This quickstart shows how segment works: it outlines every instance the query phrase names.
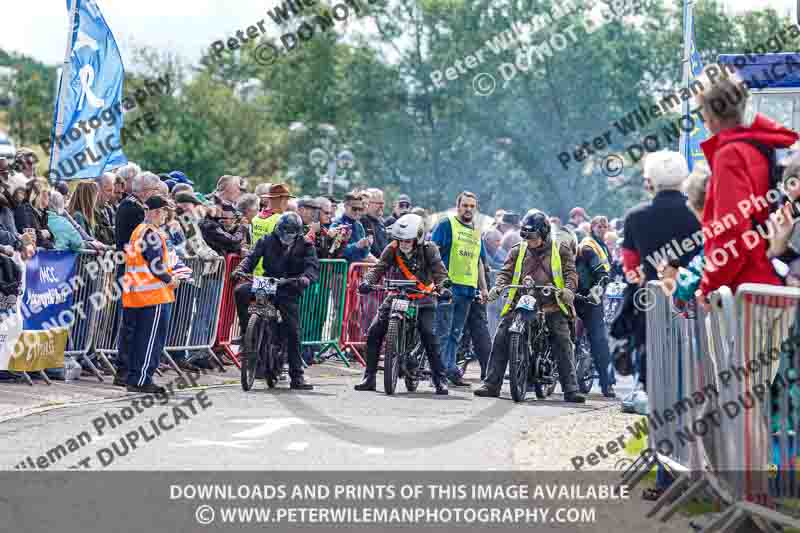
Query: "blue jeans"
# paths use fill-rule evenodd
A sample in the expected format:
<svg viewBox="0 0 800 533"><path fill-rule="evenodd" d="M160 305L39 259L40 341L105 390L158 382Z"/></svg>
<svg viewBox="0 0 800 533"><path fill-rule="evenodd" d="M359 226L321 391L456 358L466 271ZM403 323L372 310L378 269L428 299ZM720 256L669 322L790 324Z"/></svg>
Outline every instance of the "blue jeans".
<svg viewBox="0 0 800 533"><path fill-rule="evenodd" d="M609 371L610 354L606 327L603 318L603 307L579 302L576 305L576 310L584 325L590 345L590 351L599 375L599 381L602 391L607 391L608 387L614 383L614 375L613 371Z"/></svg>
<svg viewBox="0 0 800 533"><path fill-rule="evenodd" d="M437 311L436 334L440 339L442 355L442 365L447 376L454 377L459 375L456 363L456 354L458 346L469 311L474 298L461 295L454 294L451 302L440 303Z"/></svg>

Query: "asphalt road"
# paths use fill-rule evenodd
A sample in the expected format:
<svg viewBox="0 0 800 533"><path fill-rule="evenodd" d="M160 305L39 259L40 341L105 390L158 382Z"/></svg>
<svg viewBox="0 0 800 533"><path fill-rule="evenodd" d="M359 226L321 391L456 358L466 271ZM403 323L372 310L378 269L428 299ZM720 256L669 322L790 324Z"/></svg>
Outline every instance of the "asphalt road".
<svg viewBox="0 0 800 533"><path fill-rule="evenodd" d="M421 384L418 393L410 394L403 390L391 398L383 394L379 379L379 393L353 391L361 373L322 364L308 371L316 390L299 392L289 391L286 382L270 392L262 380L257 381L255 390L245 393L237 384L177 392L167 403L147 405L141 395L111 401L71 406L0 423L0 468L13 468L21 462L46 464L47 469L64 469L75 466L93 469L158 470L388 469L409 470L514 469L513 446L526 436L532 417L547 419L609 406L596 389L586 405L564 404L558 391L551 399L515 404L510 399L506 383L501 400L474 397L470 389L451 388L449 397L436 397L428 384ZM122 421L112 428L117 415ZM479 386L474 375L472 388Z"/></svg>

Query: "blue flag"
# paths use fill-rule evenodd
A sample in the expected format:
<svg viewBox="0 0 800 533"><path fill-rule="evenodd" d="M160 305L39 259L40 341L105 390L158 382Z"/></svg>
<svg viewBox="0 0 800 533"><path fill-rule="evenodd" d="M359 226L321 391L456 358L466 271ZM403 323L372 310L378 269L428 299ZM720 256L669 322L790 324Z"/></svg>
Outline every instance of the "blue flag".
<svg viewBox="0 0 800 533"><path fill-rule="evenodd" d="M688 167L691 172L695 165L700 162L705 162L705 157L699 144L708 138L708 132L703 121L698 118L694 118L694 129L685 137L686 147L685 153L687 158ZM703 68L701 57L696 48L695 43L693 16L689 13L684 14L689 15L688 21L691 25L689 32L690 41L689 70L689 87L695 78L701 75ZM684 8L689 9L687 1ZM688 20L686 16L683 20Z"/></svg>
<svg viewBox="0 0 800 533"><path fill-rule="evenodd" d="M124 70L120 53L112 33L94 0L67 0L67 7L70 14L69 61L62 73L57 97L51 145L50 170L47 175L51 180L92 178L101 175L104 169L123 165L128 162L121 148L122 108L121 102L124 77ZM58 118L63 122L62 134L56 139Z"/></svg>

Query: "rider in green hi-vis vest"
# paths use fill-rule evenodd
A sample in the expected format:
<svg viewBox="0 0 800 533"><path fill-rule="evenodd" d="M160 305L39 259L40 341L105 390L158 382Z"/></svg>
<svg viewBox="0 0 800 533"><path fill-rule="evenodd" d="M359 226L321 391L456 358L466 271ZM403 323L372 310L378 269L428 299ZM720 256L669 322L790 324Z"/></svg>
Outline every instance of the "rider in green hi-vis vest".
<svg viewBox="0 0 800 533"><path fill-rule="evenodd" d="M566 402L585 403L585 397L578 392L571 328L574 317L573 303L578 283L578 277L575 265L575 256L570 246L565 243L560 244L552 238L550 221L544 213L531 210L523 217L520 235L524 240L511 249L489 295L490 302L497 299L505 286L519 283L527 277L531 277L535 285L552 285L560 289L548 296L536 291L537 304L544 313L554 360L557 361L561 388ZM495 336L490 359L491 364L484 384L474 392L477 397L499 397L509 357L509 328L517 315L513 312L520 293L512 288Z"/></svg>
<svg viewBox="0 0 800 533"><path fill-rule="evenodd" d="M251 232L253 247L263 237L272 233L282 213L286 211L288 204L290 198L295 198L290 193L288 185L281 183L270 186L268 193L264 195L269 201L268 210L272 213L266 218L262 218L260 215L253 218L251 225ZM262 261L259 261L253 273L256 276L262 276L264 272Z"/></svg>

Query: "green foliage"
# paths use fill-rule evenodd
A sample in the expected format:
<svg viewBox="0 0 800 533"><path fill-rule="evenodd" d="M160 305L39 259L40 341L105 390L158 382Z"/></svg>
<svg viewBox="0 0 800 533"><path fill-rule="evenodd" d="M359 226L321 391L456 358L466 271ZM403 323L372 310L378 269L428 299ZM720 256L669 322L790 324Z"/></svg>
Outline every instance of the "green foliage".
<svg viewBox="0 0 800 533"><path fill-rule="evenodd" d="M158 115L160 126L156 134L129 142L124 149L129 158L157 171L183 170L208 191L221 174L234 173L253 177L252 181L288 179L303 192L316 195L319 174L308 155L316 147L333 153L347 147L355 156L355 167L347 176L353 186L379 186L389 191L389 202L398 192L408 192L416 203L438 211L449 207L463 188L477 192L485 213L501 207L524 211L534 206L563 217L575 204L616 217L642 198L640 166L625 168L622 184L610 184L596 163L608 153L617 152L663 126L667 118L623 139L612 123L641 105L648 106L680 83L682 46L681 1L669 6L657 0L642 0L642 8L621 18L613 18L606 3L574 0L580 9L496 55L484 43L535 14L550 13L556 0L493 2L489 0L398 0L391 2L359 3L370 11L324 31L315 24L314 36L266 67L254 61L254 41L218 61L189 67L175 57L144 48L135 57L136 75L126 81L127 92L145 79L168 74L175 80L174 94L151 101L147 107ZM743 52L789 24L771 10L753 11L743 15L725 16L718 0L700 0L695 9L697 44L707 65L720 53ZM0 53L0 65L21 61L40 74L36 89L24 89L21 109L12 112L12 133L28 141L50 128L54 69ZM578 41L538 60L505 85L499 67L514 64L518 49L571 28ZM557 159L558 153L571 150L611 129L613 145L565 171ZM482 49L484 62L438 89L431 83L431 72L445 69ZM490 96L479 96L473 89L473 77L481 71L494 76L498 85ZM603 20L603 13L609 18L598 30L587 34L583 19ZM333 124L337 133L331 140L317 126ZM246 86L257 87L250 98L240 95ZM299 20L281 29L286 32L295 31ZM306 129L291 128L300 122ZM314 25L312 13L305 20Z"/></svg>

